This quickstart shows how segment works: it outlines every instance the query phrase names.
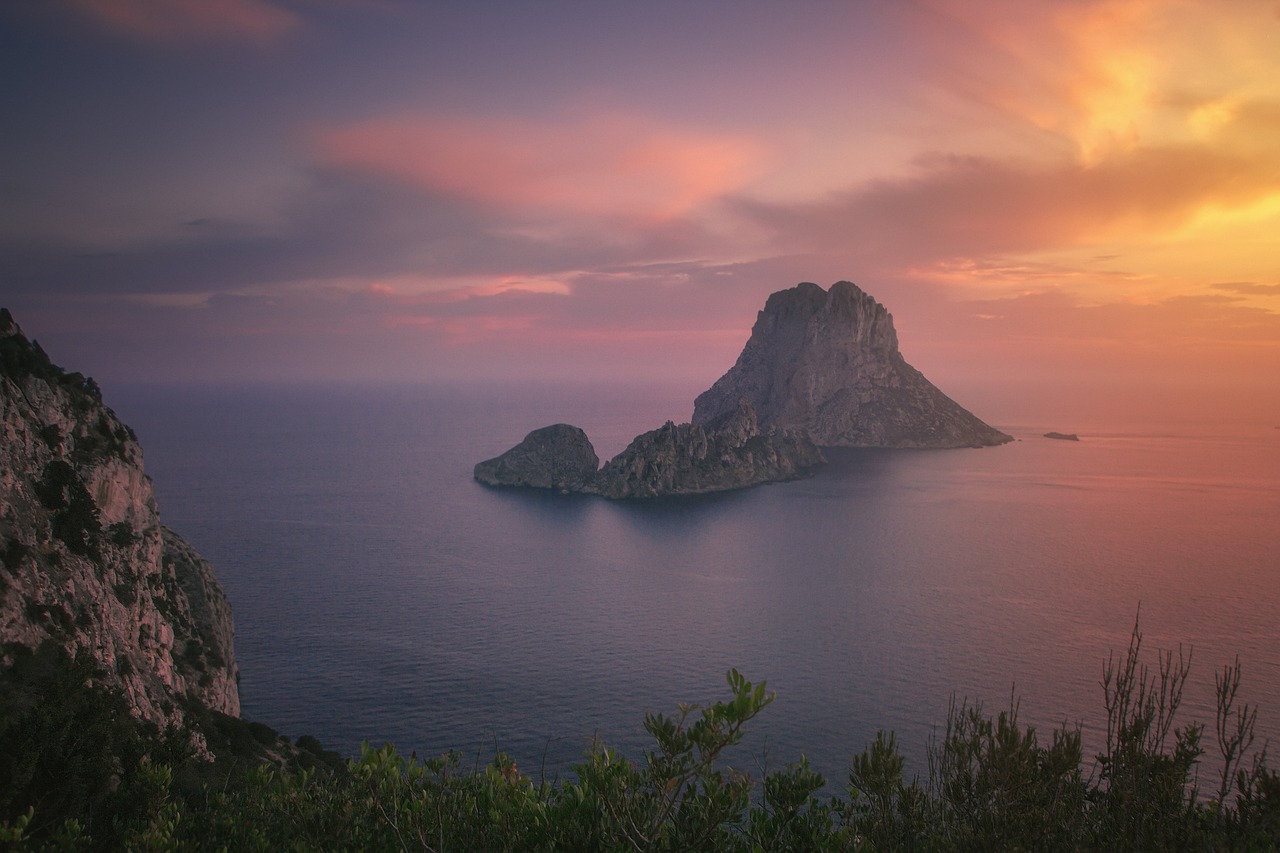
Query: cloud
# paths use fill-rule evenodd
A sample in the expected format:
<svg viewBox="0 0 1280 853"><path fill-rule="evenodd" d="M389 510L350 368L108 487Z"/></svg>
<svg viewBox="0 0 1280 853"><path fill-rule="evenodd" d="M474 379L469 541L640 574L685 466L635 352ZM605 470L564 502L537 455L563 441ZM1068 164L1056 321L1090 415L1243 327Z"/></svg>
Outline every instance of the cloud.
<svg viewBox="0 0 1280 853"><path fill-rule="evenodd" d="M0 278L10 294L166 299L183 306L219 293L263 293L294 287L347 290L379 285L403 292L430 293L436 302L513 290L562 290L583 270L627 269L677 258L701 261L719 241L694 221L680 219L605 229L597 222L573 223L555 233L532 233L504 212L381 177L332 169L310 171L307 181L275 210L270 227L207 217L185 219L154 239L91 248L66 241L37 243L20 238L0 239Z"/></svg>
<svg viewBox="0 0 1280 853"><path fill-rule="evenodd" d="M294 28L300 21L292 11L270 0L66 0L72 8L109 31L140 41L163 44L180 44L215 41L249 41L263 43L273 41Z"/></svg>
<svg viewBox="0 0 1280 853"><path fill-rule="evenodd" d="M623 114L599 114L561 122L537 122L516 118L443 116L383 118L325 129L315 135L315 148L327 166L380 175L513 214L532 215L542 220L550 215L603 216L632 221L658 222L687 215L701 204L740 188L762 170L764 148L748 136L690 129Z"/></svg>
<svg viewBox="0 0 1280 853"><path fill-rule="evenodd" d="M876 181L816 201L783 205L741 198L738 212L775 231L775 245L818 251L864 251L897 268L936 261L1141 242L1166 237L1202 217L1240 210L1280 197L1280 111L1274 101L1242 105L1210 141L1138 146L1090 164L1071 160L1042 164L987 157L934 155L920 159L914 176Z"/></svg>
<svg viewBox="0 0 1280 853"><path fill-rule="evenodd" d="M1264 417L1275 418L1277 379L1280 375L1280 314L1251 307L1227 295L1177 296L1141 304L1114 301L1098 304L1062 287L996 299L916 301L899 331L906 359L957 399L994 418L1041 418L1056 410L1069 418L1144 419L1157 413L1160 419L1233 416L1273 409Z"/></svg>
<svg viewBox="0 0 1280 853"><path fill-rule="evenodd" d="M987 122L996 114L1050 135L1067 144L1080 161L1090 165L1117 152L1163 140L1194 137L1213 126L1216 114L1229 109L1233 100L1275 96L1280 63L1274 50L1275 23L1265 4L1247 0L1224 0L1210 5L1191 0L995 0L978 4L955 0L921 0L932 13L920 37L928 39L939 70L941 87L986 110Z"/></svg>
<svg viewBox="0 0 1280 853"><path fill-rule="evenodd" d="M1280 296L1280 284L1262 284L1250 282L1223 282L1210 285L1215 289L1248 296Z"/></svg>
<svg viewBox="0 0 1280 853"><path fill-rule="evenodd" d="M917 158L915 171L763 214L785 240L831 252L843 243L895 269L969 260L1009 267L1072 254L1078 272L1096 272L1101 254L1145 273L1205 282L1212 276L1252 276L1265 272L1265 233L1280 226L1280 64L1273 48L1275 24L1261 4L1228 0L1210 7L1185 0L1112 0L964 3L957 0L925 0L920 35L932 49L934 97L957 116L951 137L940 137L936 151Z"/></svg>

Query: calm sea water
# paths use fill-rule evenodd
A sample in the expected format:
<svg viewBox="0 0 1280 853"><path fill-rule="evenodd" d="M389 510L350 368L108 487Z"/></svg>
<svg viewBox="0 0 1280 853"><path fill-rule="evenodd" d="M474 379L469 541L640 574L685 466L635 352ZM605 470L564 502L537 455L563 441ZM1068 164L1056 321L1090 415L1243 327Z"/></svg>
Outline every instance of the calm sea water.
<svg viewBox="0 0 1280 853"><path fill-rule="evenodd" d="M120 389L109 400L140 435L164 520L214 563L235 611L243 712L292 736L312 734L340 752L387 740L421 755L456 749L483 762L499 747L534 776L563 774L596 733L634 758L645 748L642 713L725 696L723 673L732 666L778 692L735 759L741 768L777 767L805 755L836 785L843 784L850 759L882 729L894 729L915 769L953 694L998 710L1017 692L1023 721L1044 729L1078 723L1094 746L1103 717L1100 675L1109 650L1123 651L1139 607L1148 649L1194 649L1184 717L1212 724L1213 674L1238 654L1244 667L1243 699L1260 705L1259 734L1280 745L1280 431L1269 424L1217 434L1161 429L1086 432L1078 444L1039 437L1072 424L1000 425L1020 440L1001 448L949 451L842 451L813 479L723 495L636 503L485 489L471 480L471 465L511 447L530 429L562 420L585 427L603 459L664 419L687 420L694 389L481 386L473 388Z"/></svg>

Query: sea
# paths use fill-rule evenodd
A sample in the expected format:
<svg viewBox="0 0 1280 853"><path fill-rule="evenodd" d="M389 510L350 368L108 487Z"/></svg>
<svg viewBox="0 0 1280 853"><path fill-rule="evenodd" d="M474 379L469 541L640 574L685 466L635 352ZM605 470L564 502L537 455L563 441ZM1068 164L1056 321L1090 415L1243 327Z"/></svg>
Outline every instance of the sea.
<svg viewBox="0 0 1280 853"><path fill-rule="evenodd" d="M1137 622L1145 662L1154 668L1162 652L1191 659L1179 724L1204 723L1205 774L1214 766L1214 676L1239 659L1243 674L1239 700L1257 708L1257 745L1280 745L1280 429L1269 423L1224 428L1046 423L994 424L1016 438L1002 447L953 450L832 449L827 466L808 479L720 494L633 502L483 487L472 480L472 465L512 447L534 428L563 421L584 427L603 461L639 433L690 416L694 389L644 385L490 383L472 385L171 387L108 388L108 401L140 437L163 520L212 562L234 610L243 715L293 738L308 734L347 756L386 742L423 758L456 750L469 768L505 752L535 781L565 779L595 742L640 761L649 745L643 715L726 698L730 667L777 694L727 761L757 776L806 757L837 794L846 783L850 760L882 731L894 731L910 772L923 774L952 702L1017 712L1046 741L1059 726L1081 729L1087 752L1100 750L1106 722L1101 679L1108 656L1123 657ZM1081 433L1079 442L1047 439L1049 429Z"/></svg>

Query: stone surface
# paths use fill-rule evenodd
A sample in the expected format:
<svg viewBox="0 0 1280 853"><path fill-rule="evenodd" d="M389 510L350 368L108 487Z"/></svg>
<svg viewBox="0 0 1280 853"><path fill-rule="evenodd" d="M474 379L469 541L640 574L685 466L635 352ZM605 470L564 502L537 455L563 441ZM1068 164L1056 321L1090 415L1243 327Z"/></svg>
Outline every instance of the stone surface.
<svg viewBox="0 0 1280 853"><path fill-rule="evenodd" d="M736 364L695 401L693 424L708 424L730 412L743 396L754 405L762 428L805 430L818 446L942 448L997 445L1012 438L992 428L945 395L901 357L891 314L881 304L850 282L841 281L827 291L810 282L770 295Z"/></svg>
<svg viewBox="0 0 1280 853"><path fill-rule="evenodd" d="M600 495L612 499L646 498L722 491L798 478L824 461L820 451L803 433L785 430L760 431L754 410L744 398L739 405L709 425L668 424L636 437L626 449L597 470L598 459L583 430L563 423L532 431L520 444L500 456L475 465L474 479L487 485L525 487Z"/></svg>
<svg viewBox="0 0 1280 853"><path fill-rule="evenodd" d="M93 380L56 368L34 342L28 342L7 311L0 310L0 567L0 639L5 644L4 663L9 663L9 643L34 648L51 639L72 654L87 650L122 689L139 716L162 725L181 722L184 699L233 716L240 713L231 611L210 567L179 536L161 525L150 479L144 473L142 453L134 435L103 402Z"/></svg>
<svg viewBox="0 0 1280 853"><path fill-rule="evenodd" d="M744 397L736 408L708 424L675 424L670 421L658 429L639 435L627 448L607 463L596 476L593 491L612 499L658 497L668 495L708 493L797 479L825 461L819 449L801 432L780 429L761 433L755 411Z"/></svg>
<svg viewBox="0 0 1280 853"><path fill-rule="evenodd" d="M485 485L539 488L568 492L582 491L594 480L600 461L583 429L566 424L556 424L532 431L516 446L497 457L478 463L474 468L474 478Z"/></svg>

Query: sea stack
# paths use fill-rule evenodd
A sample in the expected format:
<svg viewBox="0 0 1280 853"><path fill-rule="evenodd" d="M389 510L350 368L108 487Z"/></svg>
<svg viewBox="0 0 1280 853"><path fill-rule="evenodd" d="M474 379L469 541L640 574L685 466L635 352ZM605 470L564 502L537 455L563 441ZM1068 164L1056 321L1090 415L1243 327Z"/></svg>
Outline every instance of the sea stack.
<svg viewBox="0 0 1280 853"><path fill-rule="evenodd" d="M584 491L594 482L600 461L583 429L567 424L555 424L532 431L517 445L499 456L476 464L473 471L474 478L484 485L547 489L564 493Z"/></svg>
<svg viewBox="0 0 1280 853"><path fill-rule="evenodd" d="M908 448L947 448L993 446L1013 439L988 425L948 397L906 361L900 353L892 316L882 305L851 282L842 280L827 290L809 281L771 295L758 315L750 337L734 366L695 401L693 424L712 423L736 408L743 397L755 407L761 429L804 430L820 446Z"/></svg>
<svg viewBox="0 0 1280 853"><path fill-rule="evenodd" d="M667 424L636 437L626 449L597 470L598 457L582 429L564 423L546 427L530 432L522 442L501 455L474 465L474 478L484 485L544 489L565 493L593 494L616 500L711 493L801 478L825 461L821 452L801 430L759 430L755 411L744 398L730 410L708 424Z"/></svg>

